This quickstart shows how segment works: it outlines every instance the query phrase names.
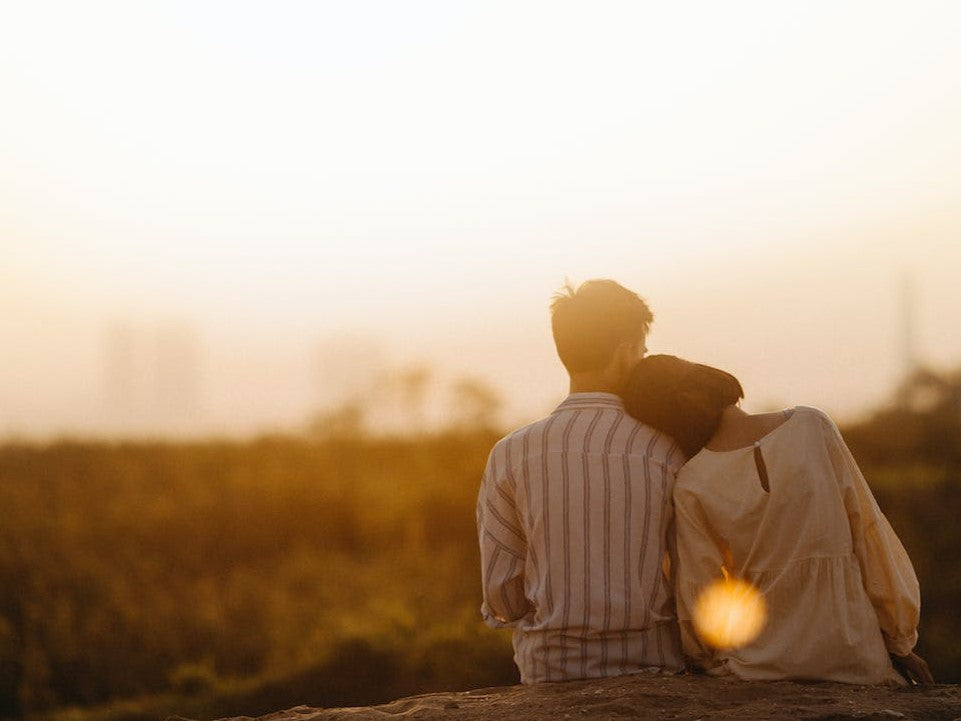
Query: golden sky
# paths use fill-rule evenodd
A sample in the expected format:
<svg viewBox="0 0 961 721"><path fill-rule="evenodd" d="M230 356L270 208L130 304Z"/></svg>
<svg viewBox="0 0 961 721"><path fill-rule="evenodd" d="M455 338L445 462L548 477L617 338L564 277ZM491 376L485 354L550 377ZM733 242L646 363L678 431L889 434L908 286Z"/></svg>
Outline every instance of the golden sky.
<svg viewBox="0 0 961 721"><path fill-rule="evenodd" d="M297 423L326 395L315 358L343 346L344 333L375 344L357 363L431 364L441 376L475 375L487 378L505 395L509 420L535 416L564 395L564 376L550 343L545 305L565 278L615 277L648 298L657 317L649 347L723 366L742 377L750 407L802 403L850 418L886 397L902 369L902 285L910 278L916 354L938 368L961 365L957 271L961 257L961 4L954 2L659 3L455 2L246 3L226 2L6 3L0 14L0 433L94 432L105 427L104 395L111 390L104 350L118 327L152 348L181 333L196 355L199 408L177 430L238 432Z"/></svg>

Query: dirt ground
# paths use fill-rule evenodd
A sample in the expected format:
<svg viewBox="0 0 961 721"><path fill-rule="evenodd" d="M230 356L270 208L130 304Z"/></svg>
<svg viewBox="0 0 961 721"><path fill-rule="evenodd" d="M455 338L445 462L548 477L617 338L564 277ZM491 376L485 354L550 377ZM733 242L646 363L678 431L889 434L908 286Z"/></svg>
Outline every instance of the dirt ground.
<svg viewBox="0 0 961 721"><path fill-rule="evenodd" d="M563 721L580 719L703 720L772 720L799 719L809 721L890 721L897 718L918 721L961 721L961 685L940 685L897 688L856 686L831 683L747 682L698 676L639 675L606 679L550 684L532 687L515 686L417 696L374 707L316 709L303 706L258 717L257 721L383 721L390 718L447 719L454 721ZM233 721L249 721L250 717L239 717Z"/></svg>

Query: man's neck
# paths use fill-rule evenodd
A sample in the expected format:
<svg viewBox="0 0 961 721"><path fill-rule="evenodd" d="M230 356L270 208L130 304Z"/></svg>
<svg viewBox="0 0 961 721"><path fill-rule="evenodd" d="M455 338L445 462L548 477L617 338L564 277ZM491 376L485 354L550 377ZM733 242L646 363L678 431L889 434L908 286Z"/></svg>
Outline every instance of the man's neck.
<svg viewBox="0 0 961 721"><path fill-rule="evenodd" d="M569 390L569 394L580 393L605 393L618 394L620 390L618 386L607 379L601 378L572 377L570 381Z"/></svg>

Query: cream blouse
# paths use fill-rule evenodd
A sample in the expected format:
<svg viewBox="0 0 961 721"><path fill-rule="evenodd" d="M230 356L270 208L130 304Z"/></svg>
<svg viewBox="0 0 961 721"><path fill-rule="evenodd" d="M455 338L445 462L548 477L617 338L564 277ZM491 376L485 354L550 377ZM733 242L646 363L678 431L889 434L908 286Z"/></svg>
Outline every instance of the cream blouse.
<svg viewBox="0 0 961 721"><path fill-rule="evenodd" d="M676 581L677 607L684 651L690 658L713 673L731 673L743 679L815 679L854 683L904 683L892 667L888 651L904 656L916 645L920 608L919 586L910 559L877 503L834 423L820 409L797 407L787 420L750 447L722 452L703 449L681 468L673 494L676 517L677 569ZM693 631L692 610L699 592L721 576L727 549L733 562L732 574L752 582L764 595L768 611L767 621L758 639L739 649L716 651L704 646Z"/></svg>

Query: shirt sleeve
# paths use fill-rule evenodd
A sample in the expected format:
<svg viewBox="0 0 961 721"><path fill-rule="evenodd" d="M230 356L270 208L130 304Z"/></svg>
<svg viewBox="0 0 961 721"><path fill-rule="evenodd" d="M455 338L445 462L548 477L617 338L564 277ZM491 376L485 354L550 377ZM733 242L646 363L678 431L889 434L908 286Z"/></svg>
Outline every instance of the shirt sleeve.
<svg viewBox="0 0 961 721"><path fill-rule="evenodd" d="M477 522L481 561L483 600L481 611L485 623L494 628L509 626L528 615L530 604L524 593L524 570L527 553L526 539L516 509L513 484L508 473L507 459L498 446L491 453L483 478L477 504Z"/></svg>
<svg viewBox="0 0 961 721"><path fill-rule="evenodd" d="M920 617L920 593L918 581L910 559L899 539L880 509L867 483L834 423L830 420L825 432L829 452L837 475L850 525L854 550L860 565L864 586L877 615L886 646L889 652L899 655L908 655L918 640L917 629Z"/></svg>
<svg viewBox="0 0 961 721"><path fill-rule="evenodd" d="M690 661L707 671L719 664L711 650L698 638L693 621L695 604L700 593L709 585L722 576L721 567L724 562L723 550L713 541L713 535L699 511L696 495L677 488L674 494L675 518L675 552L677 557L675 579L676 604L683 651Z"/></svg>

